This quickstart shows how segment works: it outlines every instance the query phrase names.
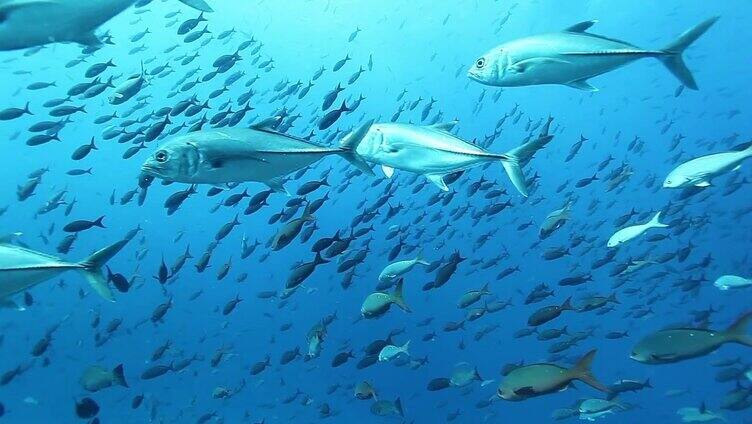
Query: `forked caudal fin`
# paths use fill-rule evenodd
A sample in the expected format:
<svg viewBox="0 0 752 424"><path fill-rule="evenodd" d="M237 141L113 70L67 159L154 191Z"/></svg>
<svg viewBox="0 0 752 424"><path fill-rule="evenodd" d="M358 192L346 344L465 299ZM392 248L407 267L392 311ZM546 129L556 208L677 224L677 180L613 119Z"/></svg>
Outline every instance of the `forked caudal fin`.
<svg viewBox="0 0 752 424"><path fill-rule="evenodd" d="M669 226L669 225L661 223L660 220L660 216L661 218L662 211L658 211L655 216L649 221L648 226L652 228L665 228Z"/></svg>
<svg viewBox="0 0 752 424"><path fill-rule="evenodd" d="M752 334L748 333L750 324L752 324L752 312L748 312L739 318L726 330L725 334L728 341L741 344L748 346L752 346Z"/></svg>
<svg viewBox="0 0 752 424"><path fill-rule="evenodd" d="M114 301L114 297L108 285L108 281L102 273L101 268L121 250L131 239L124 239L98 251L79 263L82 269L80 270L92 288L101 296L110 301Z"/></svg>
<svg viewBox="0 0 752 424"><path fill-rule="evenodd" d="M591 350L580 359L570 371L573 379L577 379L591 386L592 387L605 393L610 393L610 391L607 387L597 380L595 376L592 373L591 366L597 350Z"/></svg>
<svg viewBox="0 0 752 424"><path fill-rule="evenodd" d="M687 67L682 56L685 50L711 27L720 17L714 17L704 21L693 28L685 32L674 41L663 49L665 55L658 57L671 73L686 87L694 90L698 89L696 82L691 72Z"/></svg>
<svg viewBox="0 0 752 424"><path fill-rule="evenodd" d="M528 196L528 191L526 185L526 179L519 164L519 160L515 154L508 151L501 160L502 164L509 178L519 193L526 197Z"/></svg>
<svg viewBox="0 0 752 424"><path fill-rule="evenodd" d="M356 151L358 146L368 133L374 122L375 121L371 120L364 124L342 141L341 148L339 155L368 175L373 176L375 175L371 167Z"/></svg>

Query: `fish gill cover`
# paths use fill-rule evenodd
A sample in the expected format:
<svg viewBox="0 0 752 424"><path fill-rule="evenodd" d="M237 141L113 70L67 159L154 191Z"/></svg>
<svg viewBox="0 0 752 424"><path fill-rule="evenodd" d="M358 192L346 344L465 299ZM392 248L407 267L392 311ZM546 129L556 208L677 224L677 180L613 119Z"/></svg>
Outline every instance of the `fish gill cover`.
<svg viewBox="0 0 752 424"><path fill-rule="evenodd" d="M659 422L752 422L752 287L749 86L750 3L743 1L466 1L57 0L0 0L0 133L3 141L0 204L0 423L224 423L331 422L478 423L601 420L612 423Z"/></svg>

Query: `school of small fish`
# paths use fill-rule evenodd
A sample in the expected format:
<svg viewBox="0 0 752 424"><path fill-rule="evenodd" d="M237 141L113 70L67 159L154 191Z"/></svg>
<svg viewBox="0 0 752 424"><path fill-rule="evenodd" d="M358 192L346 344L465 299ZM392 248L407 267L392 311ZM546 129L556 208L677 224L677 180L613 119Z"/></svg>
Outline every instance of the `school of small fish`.
<svg viewBox="0 0 752 424"><path fill-rule="evenodd" d="M695 74L695 65L722 53L702 46L724 22L710 13L679 34L654 33L671 41L647 48L597 34L598 21L591 20L511 39L502 33L527 4L498 2L491 30L500 41L447 65L431 62L462 90L482 89L471 116L491 113L496 120L459 118L453 100L421 89L421 79L406 87L385 86L379 79L396 71L379 64L384 51L366 51L359 45L364 37L378 37L379 25L328 28L350 48L325 57L312 75L275 60L275 53L248 28L222 27L222 14L232 12L221 0L0 0L0 62L14 94L5 98L0 117L5 141L20 149L5 172L17 190L1 198L0 261L0 349L0 422L40 422L31 411L62 404L60 422L234 423L321 422L355 414L359 422L437 422L506 422L508 408L541 408L539 402L576 389L577 401L544 411L548 420L624 418L626 423L655 406L634 399L690 399L693 389L703 393L701 402L689 400L651 422L752 422L752 270L749 251L725 251L720 240L750 244L750 185L743 167L752 154L752 144L737 133L697 139L677 121L734 119L739 109L716 117L692 116L675 102L699 92L709 73ZM607 74L626 74L641 58L663 66L641 69L675 88L656 96L672 105L657 121L643 98L648 127L612 128L604 117L619 107L602 105L601 133L582 133L561 114L505 100L506 93L562 89L582 103L595 103L609 88ZM698 373L694 387L674 385L671 368L686 360ZM51 69L39 70L26 63L45 57ZM52 385L63 385L65 396L47 397ZM459 17L450 14L435 26L442 29ZM178 388L192 392L188 399L175 394ZM726 391L698 389L712 383ZM337 1L325 5L336 15Z"/></svg>

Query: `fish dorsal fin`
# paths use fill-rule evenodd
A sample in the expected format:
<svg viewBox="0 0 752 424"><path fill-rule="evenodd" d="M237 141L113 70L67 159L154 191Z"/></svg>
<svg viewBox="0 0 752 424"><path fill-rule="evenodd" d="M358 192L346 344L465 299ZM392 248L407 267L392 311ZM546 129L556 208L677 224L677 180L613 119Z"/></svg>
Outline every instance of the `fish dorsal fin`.
<svg viewBox="0 0 752 424"><path fill-rule="evenodd" d="M431 125L427 127L435 130L444 132L448 132L452 131L459 121L457 120L456 120L444 123L439 123L432 125Z"/></svg>
<svg viewBox="0 0 752 424"><path fill-rule="evenodd" d="M276 192L284 193L288 196L291 196L284 186L284 179L281 177L276 177L271 179L264 182L269 187Z"/></svg>
<svg viewBox="0 0 752 424"><path fill-rule="evenodd" d="M599 21L595 20L589 20L591 21L586 21L578 23L569 27L565 28L564 31L567 32L583 33L586 31Z"/></svg>

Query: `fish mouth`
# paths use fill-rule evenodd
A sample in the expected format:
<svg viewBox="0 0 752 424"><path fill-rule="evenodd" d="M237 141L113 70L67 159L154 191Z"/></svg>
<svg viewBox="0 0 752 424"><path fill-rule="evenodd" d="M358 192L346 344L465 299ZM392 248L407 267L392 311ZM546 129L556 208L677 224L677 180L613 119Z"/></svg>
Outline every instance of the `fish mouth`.
<svg viewBox="0 0 752 424"><path fill-rule="evenodd" d="M164 177L164 175L161 171L161 170L153 166L148 164L145 164L141 166L141 171L144 173L158 177Z"/></svg>

